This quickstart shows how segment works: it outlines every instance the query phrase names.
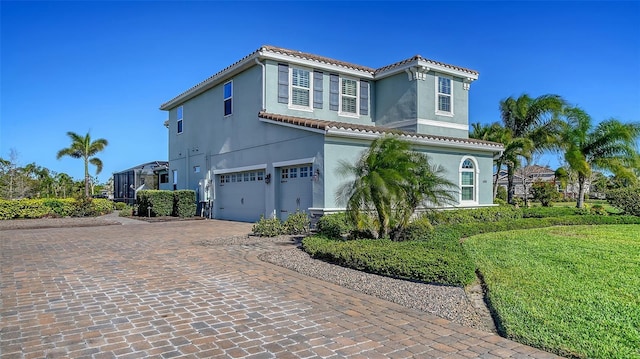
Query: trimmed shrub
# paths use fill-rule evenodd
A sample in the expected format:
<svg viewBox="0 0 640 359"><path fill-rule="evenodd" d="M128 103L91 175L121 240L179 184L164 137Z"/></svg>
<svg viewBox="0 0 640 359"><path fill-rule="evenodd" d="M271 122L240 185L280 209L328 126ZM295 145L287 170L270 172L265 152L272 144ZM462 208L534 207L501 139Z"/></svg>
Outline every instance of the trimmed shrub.
<svg viewBox="0 0 640 359"><path fill-rule="evenodd" d="M337 239L341 239L343 235L347 235L354 229L347 219L346 214L347 213L342 212L338 213L330 214L322 216L318 221L316 225L316 229L319 234L325 236L329 238Z"/></svg>
<svg viewBox="0 0 640 359"><path fill-rule="evenodd" d="M120 211L125 209L129 206L124 202L115 202L115 209Z"/></svg>
<svg viewBox="0 0 640 359"><path fill-rule="evenodd" d="M112 212L113 208L112 202L106 199L86 199L82 198L74 199L64 199L48 198L45 199L0 200L0 220L19 219L30 219L48 217L62 217L73 216L77 217L101 215Z"/></svg>
<svg viewBox="0 0 640 359"><path fill-rule="evenodd" d="M267 219L262 216L259 221L253 225L252 230L253 235L261 237L275 237L284 234L284 227L281 221L277 218L271 218Z"/></svg>
<svg viewBox="0 0 640 359"><path fill-rule="evenodd" d="M415 240L423 240L429 237L434 228L430 221L426 216L420 216L410 223L394 240L400 241Z"/></svg>
<svg viewBox="0 0 640 359"><path fill-rule="evenodd" d="M578 214L577 208L573 207L560 206L558 207L538 207L522 208L522 218L540 218L551 217L570 216Z"/></svg>
<svg viewBox="0 0 640 359"><path fill-rule="evenodd" d="M305 212L296 211L295 213L289 216L283 225L283 230L285 234L293 235L304 234L309 233L310 220L308 216Z"/></svg>
<svg viewBox="0 0 640 359"><path fill-rule="evenodd" d="M113 212L114 206L113 202L111 200L98 198L94 198L91 202L91 209L92 215L104 215Z"/></svg>
<svg viewBox="0 0 640 359"><path fill-rule="evenodd" d="M133 207L131 206L126 206L125 204L124 208L120 209L119 212L119 216L122 217L129 217L133 216Z"/></svg>
<svg viewBox="0 0 640 359"><path fill-rule="evenodd" d="M430 211L423 214L433 225L454 224L476 222L494 222L522 218L522 211L519 209L512 206L498 206L496 207L489 207L470 209L444 210L438 211Z"/></svg>
<svg viewBox="0 0 640 359"><path fill-rule="evenodd" d="M149 214L153 217L158 216L170 216L173 211L174 196L172 191L162 190L142 190L137 192L137 196L136 201L139 209L138 212L138 216L148 216Z"/></svg>
<svg viewBox="0 0 640 359"><path fill-rule="evenodd" d="M611 190L607 192L607 200L609 204L621 210L626 214L637 216L640 216L640 186L635 186L633 187L628 187Z"/></svg>
<svg viewBox="0 0 640 359"><path fill-rule="evenodd" d="M195 216L196 212L196 195L195 191L191 190L178 190L173 192L174 197L173 208L173 215L183 218L187 217L191 217Z"/></svg>
<svg viewBox="0 0 640 359"><path fill-rule="evenodd" d="M539 201L543 207L550 207L552 202L557 200L560 196L554 184L550 182L544 182L538 180L532 184L531 191L532 196L534 201Z"/></svg>
<svg viewBox="0 0 640 359"><path fill-rule="evenodd" d="M415 241L395 242L387 239L342 241L319 236L303 238L303 249L313 257L358 270L397 278L417 280L422 282L461 286L471 283L475 278L475 265L457 240L446 239L430 241Z"/></svg>

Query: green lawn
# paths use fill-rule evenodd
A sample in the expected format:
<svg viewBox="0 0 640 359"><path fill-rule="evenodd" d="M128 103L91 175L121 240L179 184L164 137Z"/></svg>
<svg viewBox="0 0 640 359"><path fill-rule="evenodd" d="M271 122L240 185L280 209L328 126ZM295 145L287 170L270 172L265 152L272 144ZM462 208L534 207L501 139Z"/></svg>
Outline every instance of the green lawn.
<svg viewBox="0 0 640 359"><path fill-rule="evenodd" d="M640 225L601 225L597 226L566 226L482 234L465 239L464 246L474 259L488 287L488 297L490 305L499 318L498 325L503 335L514 340L566 356L585 358L640 358Z"/></svg>

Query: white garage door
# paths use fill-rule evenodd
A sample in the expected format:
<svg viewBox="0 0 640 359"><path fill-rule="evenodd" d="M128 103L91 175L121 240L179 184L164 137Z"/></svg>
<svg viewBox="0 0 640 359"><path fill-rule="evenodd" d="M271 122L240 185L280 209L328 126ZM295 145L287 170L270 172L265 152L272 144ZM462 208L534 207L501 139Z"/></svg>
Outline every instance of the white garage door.
<svg viewBox="0 0 640 359"><path fill-rule="evenodd" d="M281 220L286 220L289 216L297 211L303 211L309 213L308 209L313 206L312 197L313 168L311 164L299 165L280 168L280 181L278 198L279 214Z"/></svg>
<svg viewBox="0 0 640 359"><path fill-rule="evenodd" d="M230 220L250 222L254 222L258 221L265 211L265 193L264 170L251 171L223 174L219 175L217 180L218 186L214 205L216 210L216 218Z"/></svg>

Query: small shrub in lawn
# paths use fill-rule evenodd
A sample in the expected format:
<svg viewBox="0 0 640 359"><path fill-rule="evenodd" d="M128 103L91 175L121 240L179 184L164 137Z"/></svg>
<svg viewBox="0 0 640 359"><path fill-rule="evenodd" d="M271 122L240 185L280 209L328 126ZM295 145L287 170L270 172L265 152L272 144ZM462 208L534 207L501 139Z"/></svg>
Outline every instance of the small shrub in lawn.
<svg viewBox="0 0 640 359"><path fill-rule="evenodd" d="M607 192L607 200L609 204L625 212L624 213L629 215L640 216L640 186L631 186L633 187L628 187L611 190Z"/></svg>
<svg viewBox="0 0 640 359"><path fill-rule="evenodd" d="M400 241L413 240L423 240L427 238L431 233L434 229L434 227L426 216L420 216L415 219L401 232L393 239Z"/></svg>
<svg viewBox="0 0 640 359"><path fill-rule="evenodd" d="M532 196L534 201L539 201L543 207L550 207L552 202L557 200L559 198L559 194L554 184L550 182L546 182L538 180L532 184L531 191Z"/></svg>
<svg viewBox="0 0 640 359"><path fill-rule="evenodd" d="M264 237L275 237L284 234L284 227L281 221L277 218L271 218L267 219L262 216L259 221L253 225L252 229L252 233L257 236Z"/></svg>
<svg viewBox="0 0 640 359"><path fill-rule="evenodd" d="M127 208L127 204L123 202L115 202L115 209L120 211L121 210L125 210L123 209Z"/></svg>
<svg viewBox="0 0 640 359"><path fill-rule="evenodd" d="M91 202L91 209L92 215L94 215L98 216L107 214L113 212L113 207L114 209L113 203L111 200L102 198L94 198Z"/></svg>
<svg viewBox="0 0 640 359"><path fill-rule="evenodd" d="M133 207L131 206L126 206L126 205L121 209L119 211L119 216L122 217L129 217L133 216Z"/></svg>
<svg viewBox="0 0 640 359"><path fill-rule="evenodd" d="M348 221L345 212L323 215L318 221L316 225L316 229L319 234L328 237L328 238L341 239L343 235L348 234L354 228Z"/></svg>
<svg viewBox="0 0 640 359"><path fill-rule="evenodd" d="M308 216L305 212L297 211L295 213L289 216L286 220L283 225L283 229L284 233L292 235L303 234L308 233L309 230L310 220Z"/></svg>

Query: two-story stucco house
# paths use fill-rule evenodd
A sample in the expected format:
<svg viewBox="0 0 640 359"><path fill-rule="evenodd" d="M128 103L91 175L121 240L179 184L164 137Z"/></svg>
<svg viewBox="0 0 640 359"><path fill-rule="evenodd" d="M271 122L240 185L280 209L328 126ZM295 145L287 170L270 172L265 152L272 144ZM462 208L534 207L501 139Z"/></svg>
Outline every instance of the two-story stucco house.
<svg viewBox="0 0 640 359"><path fill-rule="evenodd" d="M428 154L433 162L445 167L448 178L459 185L458 207L474 207L492 205L492 158L503 150L500 144L468 138L468 104L470 84L479 77L476 71L431 60L417 56L377 69L302 52L269 46L264 46L165 103L159 108L168 112L170 180L176 189L197 189L201 202L210 204L212 218L255 222L262 215L284 219L297 210L319 215L344 209L345 204L337 202L335 194L338 187L347 180L336 173L340 160L355 161L368 147L373 139L392 131L412 142L416 150Z"/></svg>

